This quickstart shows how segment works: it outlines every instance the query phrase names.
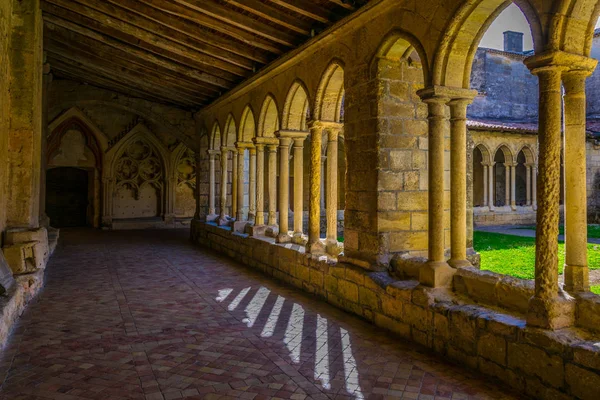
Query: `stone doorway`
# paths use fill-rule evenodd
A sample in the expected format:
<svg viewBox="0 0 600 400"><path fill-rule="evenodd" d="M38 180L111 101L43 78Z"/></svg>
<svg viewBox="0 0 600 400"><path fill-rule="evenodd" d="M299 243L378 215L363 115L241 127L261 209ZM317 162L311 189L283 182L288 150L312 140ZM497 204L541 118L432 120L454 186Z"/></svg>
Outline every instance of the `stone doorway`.
<svg viewBox="0 0 600 400"><path fill-rule="evenodd" d="M87 170L73 167L60 167L47 170L47 180L46 184L47 196L46 210L52 226L57 228L72 227L82 227L88 225L88 203L89 174Z"/></svg>

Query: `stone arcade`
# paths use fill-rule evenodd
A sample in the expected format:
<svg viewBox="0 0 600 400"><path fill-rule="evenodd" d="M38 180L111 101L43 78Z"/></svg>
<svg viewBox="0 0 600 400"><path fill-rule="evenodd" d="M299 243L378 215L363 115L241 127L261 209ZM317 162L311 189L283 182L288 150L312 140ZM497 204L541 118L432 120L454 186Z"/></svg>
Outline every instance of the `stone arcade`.
<svg viewBox="0 0 600 400"><path fill-rule="evenodd" d="M0 278L2 301L0 340L6 343L19 315L44 285L45 267L59 240L58 228L83 227L112 230L102 234L122 238L113 255L91 243L81 251L104 251L111 260L108 287L127 290L124 278L135 259L117 257L129 242L122 229L188 228L197 253L213 250L365 320L443 358L495 378L518 393L540 399L600 399L600 297L590 292L586 225L599 217L597 122L596 25L600 11L598 0L514 0L531 27L535 50L524 53L520 34L507 31L505 52L477 48L483 33L511 2L502 0L279 0L261 1L247 0L8 0L0 2ZM537 223L535 280L527 281L479 270L479 256L473 249L473 226L505 223ZM125 295L116 296L126 333L116 350L132 351L131 369L149 348L126 340L154 333L136 326L135 307ZM150 257L149 272L163 261L178 278L185 276L164 249L141 254ZM558 230L561 217L565 224L565 282L558 283ZM138 398L178 398L150 390L140 374ZM13 378L22 361L17 350L13 362L1 363L1 371ZM501 99L510 84L528 88L517 98ZM160 387L167 362L150 367ZM215 262L191 266L218 275ZM507 78L504 85L493 79L499 64ZM48 355L64 353L50 348L61 340L43 342ZM35 392L18 391L9 378L6 390L35 397ZM180 299L163 303L164 308L194 301ZM78 331L66 324L55 335ZM57 379L73 378L73 371L67 370ZM165 239L164 231L147 233ZM58 361L46 370L64 368ZM94 271L106 267L94 260ZM355 363L343 352L344 362Z"/></svg>

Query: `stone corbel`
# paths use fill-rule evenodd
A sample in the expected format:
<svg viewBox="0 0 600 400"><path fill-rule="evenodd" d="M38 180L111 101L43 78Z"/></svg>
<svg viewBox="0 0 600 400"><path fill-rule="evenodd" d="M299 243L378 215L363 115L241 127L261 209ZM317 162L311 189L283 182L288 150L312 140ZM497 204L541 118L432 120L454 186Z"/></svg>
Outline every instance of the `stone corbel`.
<svg viewBox="0 0 600 400"><path fill-rule="evenodd" d="M6 234L6 243L3 249L4 256L14 275L23 274L34 272L39 269L44 269L49 255L47 228L39 228L34 230L8 230Z"/></svg>

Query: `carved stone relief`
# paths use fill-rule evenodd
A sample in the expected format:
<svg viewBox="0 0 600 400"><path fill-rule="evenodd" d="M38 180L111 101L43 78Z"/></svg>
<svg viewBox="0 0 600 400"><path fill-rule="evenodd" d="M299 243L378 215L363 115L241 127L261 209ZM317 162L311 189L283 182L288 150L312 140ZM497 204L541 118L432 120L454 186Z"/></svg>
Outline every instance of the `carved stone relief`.
<svg viewBox="0 0 600 400"><path fill-rule="evenodd" d="M193 217L196 206L195 202L196 174L196 165L195 154L192 150L187 149L182 156L177 167L177 183L175 207L175 214L179 217Z"/></svg>

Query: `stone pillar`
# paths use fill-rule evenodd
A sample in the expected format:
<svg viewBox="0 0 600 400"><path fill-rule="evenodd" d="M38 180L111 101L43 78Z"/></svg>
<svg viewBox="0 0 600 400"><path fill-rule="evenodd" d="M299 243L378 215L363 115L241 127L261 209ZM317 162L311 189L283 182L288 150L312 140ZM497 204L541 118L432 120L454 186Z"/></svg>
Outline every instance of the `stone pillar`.
<svg viewBox="0 0 600 400"><path fill-rule="evenodd" d="M531 187L532 193L532 204L533 210L537 210L537 178L538 170L537 166L533 166L532 169L532 183Z"/></svg>
<svg viewBox="0 0 600 400"><path fill-rule="evenodd" d="M322 152L321 157L321 162L320 166L321 170L320 195L320 199L321 213L325 213L326 211L326 198L327 194L326 185L326 173L325 175L327 158Z"/></svg>
<svg viewBox="0 0 600 400"><path fill-rule="evenodd" d="M232 195L231 193L232 201L232 208L231 217L236 219L238 211L238 154L237 149L234 148L231 152L232 152Z"/></svg>
<svg viewBox="0 0 600 400"><path fill-rule="evenodd" d="M446 261L445 254L444 189L445 191L444 176L445 140L447 136L448 123L446 113L446 105L449 99L443 94L438 93L439 87L435 87L418 91L419 95L428 106L429 133L428 142L428 152L429 210L428 236L429 236L428 260L427 264L421 267L419 280L423 285L433 287L450 286L455 271Z"/></svg>
<svg viewBox="0 0 600 400"><path fill-rule="evenodd" d="M320 239L321 194L321 170L322 138L323 126L320 122L316 121L311 123L310 128L311 143L310 154L311 158L310 163L310 167L309 182L310 186L309 191L309 227L307 248L307 252L317 256L324 254L325 249Z"/></svg>
<svg viewBox="0 0 600 400"><path fill-rule="evenodd" d="M221 147L221 179L220 186L221 184L220 197L220 206L219 225L224 225L228 224L228 220L226 212L227 200L227 189L228 165L228 156L229 150L225 147Z"/></svg>
<svg viewBox="0 0 600 400"><path fill-rule="evenodd" d="M530 164L526 164L526 204L527 206L531 206L531 182L532 176L531 178L532 165Z"/></svg>
<svg viewBox="0 0 600 400"><path fill-rule="evenodd" d="M216 187L215 186L215 158L221 153L217 150L208 150L209 160L209 208L208 212L207 221L214 221L217 217L216 213L215 198Z"/></svg>
<svg viewBox="0 0 600 400"><path fill-rule="evenodd" d="M308 133L298 132L303 136L298 136L294 138L294 228L293 241L297 244L304 244L303 235L303 179L304 171L303 167L304 163L303 157L304 143Z"/></svg>
<svg viewBox="0 0 600 400"><path fill-rule="evenodd" d="M255 147L251 147L249 150L250 155L249 178L250 182L249 187L249 209L248 220L252 223L256 222L256 173L257 155L257 151Z"/></svg>
<svg viewBox="0 0 600 400"><path fill-rule="evenodd" d="M279 137L280 162L279 183L279 233L277 237L277 243L287 243L291 241L291 237L289 234L289 193L290 167L289 152L292 139L283 132L281 131L275 134Z"/></svg>
<svg viewBox="0 0 600 400"><path fill-rule="evenodd" d="M512 164L514 165L510 165L511 178L510 205L512 210L516 212L516 165Z"/></svg>
<svg viewBox="0 0 600 400"><path fill-rule="evenodd" d="M484 188L483 189L484 193L483 206L489 206L488 182L488 170L489 166L485 164L481 164L483 165L483 184Z"/></svg>
<svg viewBox="0 0 600 400"><path fill-rule="evenodd" d="M262 144L260 144L255 141L255 145L257 154L256 171L256 211L255 226L259 227L265 225L264 208L264 163L265 159L264 154L264 150L265 146Z"/></svg>
<svg viewBox="0 0 600 400"><path fill-rule="evenodd" d="M528 325L549 329L557 329L572 325L574 320L574 303L563 296L558 284L558 239L561 153L562 103L561 76L566 67L556 65L555 53L533 56L526 60L526 64L539 79L539 171L540 179L537 189L540 195L537 216L535 280L535 295L530 299L527 320Z"/></svg>
<svg viewBox="0 0 600 400"><path fill-rule="evenodd" d="M564 104L565 129L564 140L565 190L565 266L564 270L565 278L565 290L572 292L589 291L589 271L587 261L587 193L586 170L586 80L594 69L584 71L567 72L563 74L563 83L565 91Z"/></svg>
<svg viewBox="0 0 600 400"><path fill-rule="evenodd" d="M491 162L488 166L488 171L489 175L488 180L489 187L488 191L489 199L489 207L490 211L494 211L495 209L495 193L494 178L495 162Z"/></svg>
<svg viewBox="0 0 600 400"><path fill-rule="evenodd" d="M326 236L326 252L331 255L337 257L340 252L337 240L337 223L338 201L338 146L339 130L335 128L325 128L328 137L327 154L327 162L326 185L327 189L326 216L327 225Z"/></svg>
<svg viewBox="0 0 600 400"><path fill-rule="evenodd" d="M505 171L505 206L510 206L511 182L511 164L509 164L505 161L504 165Z"/></svg>
<svg viewBox="0 0 600 400"><path fill-rule="evenodd" d="M272 227L276 227L277 225L276 207L277 195L277 149L277 144L268 144L268 190L269 200L268 221L268 225Z"/></svg>
<svg viewBox="0 0 600 400"><path fill-rule="evenodd" d="M237 190L236 194L237 200L236 202L237 206L237 212L236 217L237 221L243 221L244 217L243 213L244 195L244 161L245 147L237 147L237 164L235 167L237 171Z"/></svg>
<svg viewBox="0 0 600 400"><path fill-rule="evenodd" d="M476 93L468 92L465 98L455 98L449 102L451 117L451 258L448 264L455 268L461 268L471 266L471 263L467 259L467 129L466 125L467 119L467 107L476 95Z"/></svg>

